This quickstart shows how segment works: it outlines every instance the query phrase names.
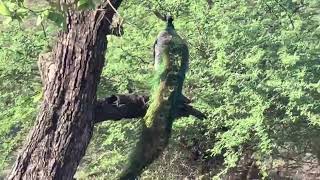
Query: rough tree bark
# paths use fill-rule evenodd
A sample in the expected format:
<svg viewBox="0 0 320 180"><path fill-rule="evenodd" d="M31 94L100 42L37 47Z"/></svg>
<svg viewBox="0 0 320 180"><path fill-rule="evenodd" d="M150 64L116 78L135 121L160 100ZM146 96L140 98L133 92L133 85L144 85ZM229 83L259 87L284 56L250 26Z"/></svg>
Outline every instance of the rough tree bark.
<svg viewBox="0 0 320 180"><path fill-rule="evenodd" d="M42 54L39 58L39 67L44 89L44 97L36 123L27 140L26 145L19 156L7 179L49 179L72 179L79 163L84 154L91 137L94 124L108 120L117 120L143 117L148 107L148 96L131 94L127 95L114 95L98 101L96 99L96 91L104 61L104 57L107 46L106 34L111 34L119 36L123 33L121 27L110 26L114 12L114 8L118 8L123 0L107 0L100 5L96 11L76 12L68 11L67 16L67 31L59 34L58 41L52 52ZM183 117L192 115L200 119L204 119L205 115L191 106L189 99L185 99L179 103L177 117ZM61 0L62 3L66 3L66 0ZM109 5L109 1L113 6L113 8Z"/></svg>
<svg viewBox="0 0 320 180"><path fill-rule="evenodd" d="M84 155L88 144L91 139L95 115L94 111L96 100L96 91L100 76L104 63L104 57L107 45L106 36L110 31L110 23L115 12L109 3L110 1L115 9L119 7L121 0L105 0L96 11L75 12L70 10L67 13L67 30L59 34L58 41L53 50L51 55L57 68L53 72L52 80L45 84L44 93L44 98L34 127L27 140L26 145L17 159L7 179L23 179L27 180L44 179L48 180L53 179L72 179L74 174L81 159ZM67 0L61 0L60 3L71 3Z"/></svg>

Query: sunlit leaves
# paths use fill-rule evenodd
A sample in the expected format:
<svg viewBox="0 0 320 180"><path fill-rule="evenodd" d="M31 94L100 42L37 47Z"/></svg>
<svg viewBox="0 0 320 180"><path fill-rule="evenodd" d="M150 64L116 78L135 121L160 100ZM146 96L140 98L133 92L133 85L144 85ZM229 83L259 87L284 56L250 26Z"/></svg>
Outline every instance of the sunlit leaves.
<svg viewBox="0 0 320 180"><path fill-rule="evenodd" d="M170 145L176 150L183 152L186 157L190 152L178 146L184 136L189 146L200 142L208 161L212 153L224 156L225 167L235 167L248 146L254 151L254 157L262 168L266 169L263 165L268 163L267 159L277 158L284 149L297 149L297 153L304 153L303 149L310 149L310 144L320 145L315 139L319 138L320 87L320 52L319 0L303 1L273 1L269 0L249 1L244 0L228 1L215 1L210 7L207 1L176 0L172 1L164 0L136 1L130 0L121 5L120 11L124 19L125 33L121 38L108 36L108 49L106 66L103 72L98 93L100 98L111 94L135 92L142 93L149 93L149 83L153 68L152 46L159 31L164 29L165 23L156 17L153 11L158 11L164 15L171 12L175 17L174 24L178 32L188 41L190 52L190 69L186 76L184 94L193 100L193 104L208 115L208 119L200 121L191 118L176 120ZM0 103L13 104L21 108L6 109L6 123L2 124L6 133L15 122L9 121L18 117L26 118L23 114L30 115L28 109L21 109L40 97L32 92L35 87L24 81L17 83L9 77L25 73L22 77L33 78L29 70L30 62L27 56L37 56L33 52L38 52L29 39L14 31L9 35L16 39L7 38L2 40L0 55L8 59L0 63L2 86L11 89L1 92ZM106 123L97 126L95 137L85 161L84 179L88 179L90 173L109 179L118 173L138 133L136 121ZM64 20L64 14L57 4L50 4L49 8L36 13L38 17L38 25L48 19L60 26ZM159 167L152 167L147 176L157 178L161 169L166 166L173 172L184 173L178 168L174 172L173 167L181 167L181 163L163 158ZM24 101L16 102L17 90L33 97ZM80 0L75 9L90 8L91 0ZM7 1L3 1L12 15L17 9ZM11 141L4 145L7 152L13 147ZM2 6L1 15L9 14ZM175 154L172 150L168 152L172 158ZM224 173L228 170L214 169ZM188 167L188 172L197 169ZM10 46L5 41L15 45ZM16 11L21 14L26 12ZM201 159L201 163L207 162Z"/></svg>
<svg viewBox="0 0 320 180"><path fill-rule="evenodd" d="M11 16L11 13L6 4L1 0L0 3L0 15L7 16Z"/></svg>
<svg viewBox="0 0 320 180"><path fill-rule="evenodd" d="M41 98L41 84L38 73L38 69L36 63L37 57L42 48L46 43L42 33L33 31L23 30L13 23L15 25L10 25L10 28L2 32L0 36L0 94L0 171L7 167L15 157L11 154L20 147L35 118L38 104Z"/></svg>
<svg viewBox="0 0 320 180"><path fill-rule="evenodd" d="M20 1L2 0L0 2L0 15L8 17L4 22L7 24L14 20L22 21L30 18L31 17L36 16L37 18L36 25L42 25L46 20L52 21L59 27L66 28L66 19L65 15L68 10L72 10L75 11L87 9L91 8L92 10L95 6L95 3L91 0L84 0L74 1L78 4L69 4L61 3L54 1L49 1L48 3L40 2L41 5L38 7L33 7L29 4L27 4L31 2L26 2L19 0Z"/></svg>

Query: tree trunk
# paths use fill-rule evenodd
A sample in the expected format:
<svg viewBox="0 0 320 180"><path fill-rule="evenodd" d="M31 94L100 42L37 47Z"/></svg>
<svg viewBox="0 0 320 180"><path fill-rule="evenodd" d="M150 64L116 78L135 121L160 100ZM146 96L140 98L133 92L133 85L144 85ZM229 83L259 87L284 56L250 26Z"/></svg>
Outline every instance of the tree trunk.
<svg viewBox="0 0 320 180"><path fill-rule="evenodd" d="M92 136L93 124L95 116L94 109L96 101L96 91L100 76L104 63L104 57L107 45L106 35L110 32L110 23L115 12L106 0L96 11L74 12L68 10L67 21L67 31L59 34L58 42L53 50L51 55L56 67L51 80L45 83L43 101L34 127L28 138L26 145L17 159L8 179L23 179L28 180L43 179L47 180L54 179L64 180L65 179L72 179L74 174L81 159L84 155L88 144ZM114 8L118 8L122 0L110 0Z"/></svg>

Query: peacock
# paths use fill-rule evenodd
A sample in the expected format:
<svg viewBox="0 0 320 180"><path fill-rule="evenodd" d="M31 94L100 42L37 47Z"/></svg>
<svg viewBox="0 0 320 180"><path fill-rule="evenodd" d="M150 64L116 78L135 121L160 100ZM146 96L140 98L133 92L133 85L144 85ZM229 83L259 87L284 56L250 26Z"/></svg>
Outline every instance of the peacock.
<svg viewBox="0 0 320 180"><path fill-rule="evenodd" d="M152 91L152 95L149 102L149 107L144 118L144 121L141 134L135 149L131 155L128 167L125 170L119 178L123 180L134 179L142 173L143 169L153 162L162 152L168 144L169 139L171 134L172 124L176 115L179 103L183 99L182 92L182 88L189 62L189 53L187 44L177 33L173 24L173 16L166 16L166 27L164 31L160 32L154 44L154 61L155 59L154 70L155 84Z"/></svg>

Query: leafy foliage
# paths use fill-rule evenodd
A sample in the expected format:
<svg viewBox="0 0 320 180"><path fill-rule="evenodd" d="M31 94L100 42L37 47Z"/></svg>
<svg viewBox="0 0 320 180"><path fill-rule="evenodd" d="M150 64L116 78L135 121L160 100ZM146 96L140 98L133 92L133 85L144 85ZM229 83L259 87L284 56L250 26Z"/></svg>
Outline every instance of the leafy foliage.
<svg viewBox="0 0 320 180"><path fill-rule="evenodd" d="M264 175L270 174L272 164L276 166L275 160L283 159L283 154L293 154L292 158L296 159L307 154L320 158L319 125L320 100L319 61L320 53L319 0L304 1L296 0L259 0L213 1L170 0L133 1L129 0L119 9L124 22L125 34L121 37L109 37L107 60L97 96L102 97L115 93L127 93L131 92L146 93L151 89L152 63L152 46L156 36L165 25L156 17L155 13L165 14L169 12L175 16L175 26L179 34L188 40L190 52L190 69L186 77L184 93L193 100L193 104L208 115L208 119L199 121L191 117L178 120L174 123L174 130L168 150L143 174L144 178L176 179L187 176L193 177L203 175L224 177L224 175L238 167L248 154L256 163ZM34 117L40 90L40 85L33 70L35 59L43 44L41 33L31 34L16 28L4 31L0 36L0 74L1 92L0 109L1 115L0 124L0 168L7 164L9 156L20 143L21 138ZM105 122L97 126L90 148L79 169L77 176L86 179L90 177L113 178L120 172L139 135L140 121L131 120L119 122ZM15 10L8 1L0 1L0 14L7 15Z"/></svg>
<svg viewBox="0 0 320 180"><path fill-rule="evenodd" d="M0 40L0 88L0 135L0 166L2 170L12 160L10 156L22 142L34 119L36 114L37 105L41 97L41 85L36 62L38 55L46 43L46 41L41 32L34 33L33 31L23 29L15 24L1 33Z"/></svg>

